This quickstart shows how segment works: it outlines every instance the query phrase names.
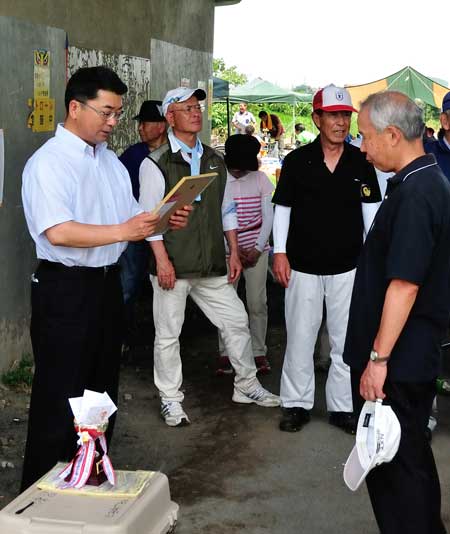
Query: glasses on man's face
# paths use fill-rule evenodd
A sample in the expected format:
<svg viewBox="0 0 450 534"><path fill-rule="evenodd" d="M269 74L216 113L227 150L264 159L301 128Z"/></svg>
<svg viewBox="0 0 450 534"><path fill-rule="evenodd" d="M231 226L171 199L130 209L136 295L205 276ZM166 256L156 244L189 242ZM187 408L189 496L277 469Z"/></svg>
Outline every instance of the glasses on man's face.
<svg viewBox="0 0 450 534"><path fill-rule="evenodd" d="M172 111L180 111L189 114L197 112L203 113L205 109L205 106L201 104L196 104L194 105L190 105L182 106L175 108L172 109Z"/></svg>
<svg viewBox="0 0 450 534"><path fill-rule="evenodd" d="M101 119L106 122L106 121L114 119L118 121L123 117L123 111L107 111L99 110L85 102L84 102L77 100L80 104L96 112Z"/></svg>

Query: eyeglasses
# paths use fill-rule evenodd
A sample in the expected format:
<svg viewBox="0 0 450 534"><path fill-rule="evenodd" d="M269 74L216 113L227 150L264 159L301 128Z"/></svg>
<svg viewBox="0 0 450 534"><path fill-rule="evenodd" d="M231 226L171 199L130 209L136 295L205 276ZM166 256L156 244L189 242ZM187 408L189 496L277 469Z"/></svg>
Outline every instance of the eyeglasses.
<svg viewBox="0 0 450 534"><path fill-rule="evenodd" d="M106 112L102 110L99 110L85 102L83 102L78 100L76 101L97 113L101 119L105 121L105 122L112 119L116 119L118 122L123 116L123 111L116 111Z"/></svg>
<svg viewBox="0 0 450 534"><path fill-rule="evenodd" d="M193 105L187 105L183 107L180 107L172 109L171 111L180 111L189 114L196 112L200 112L201 113L205 111L205 106L201 104L197 104Z"/></svg>

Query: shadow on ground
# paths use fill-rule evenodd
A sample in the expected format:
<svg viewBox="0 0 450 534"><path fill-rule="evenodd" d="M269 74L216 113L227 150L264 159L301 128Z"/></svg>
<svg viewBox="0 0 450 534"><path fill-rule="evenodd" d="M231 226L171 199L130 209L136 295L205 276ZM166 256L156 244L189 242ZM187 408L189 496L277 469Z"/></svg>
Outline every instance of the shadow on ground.
<svg viewBox="0 0 450 534"><path fill-rule="evenodd" d="M149 290L147 286L139 303L133 349L125 356L122 369L119 411L111 457L115 468L161 470L169 476L172 497L180 506L177 534L347 534L378 534L365 488L353 493L346 488L342 478L343 465L355 440L327 423L324 401L324 373L317 373L316 402L311 423L298 433L283 433L278 430L279 409L234 404L231 400L232 376L219 377L215 375L217 340L215 329L192 303L188 307L181 342L184 373L185 408L192 422L187 428L169 428L160 420L158 395L152 380L152 357L153 333ZM28 394L0 390L0 399L5 399L5 406L0 405L0 460L12 462L14 467L0 468L0 507L6 505L18 492L27 414ZM269 283L269 321L268 348L274 372L261 380L266 387L278 393L285 338L283 322L283 294L281 288ZM433 440L433 448L441 475L443 512L446 523L450 527L450 467L449 463L450 399L442 396L439 400L439 425Z"/></svg>

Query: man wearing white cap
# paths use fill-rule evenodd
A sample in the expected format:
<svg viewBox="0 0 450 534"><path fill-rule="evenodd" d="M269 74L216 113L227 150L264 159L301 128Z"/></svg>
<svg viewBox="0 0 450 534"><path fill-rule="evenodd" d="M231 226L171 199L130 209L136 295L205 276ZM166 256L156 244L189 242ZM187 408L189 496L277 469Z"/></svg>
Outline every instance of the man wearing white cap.
<svg viewBox="0 0 450 534"><path fill-rule="evenodd" d="M313 101L313 120L320 132L316 140L291 152L284 161L279 182L273 200L276 206L274 224L274 259L273 272L280 283L286 288L285 305L287 344L281 380L280 394L283 412L279 430L293 432L300 430L310 419L310 411L313 407L315 384L313 354L325 302L331 350L331 364L326 385L326 400L330 423L354 434L356 423L353 412L349 367L342 360L349 306L356 264L363 242L363 230L368 230L371 220L369 216L363 221L362 204L375 207L381 199L375 171L357 148L344 142L349 130L353 106L347 90L330 85L316 92Z"/></svg>
<svg viewBox="0 0 450 534"><path fill-rule="evenodd" d="M359 481L356 473L353 479L355 487L364 474L380 534L446 534L440 515L441 496L439 480L432 452L426 436L428 418L436 391L435 383L440 363L440 344L446 332L450 310L450 185L431 154L425 155L422 142L424 124L422 110L403 93L388 91L372 95L362 104L357 125L363 137L361 150L376 167L383 171L396 173L388 182L385 198L375 218L359 259L350 309L344 359L351 368L354 409L359 410L363 402L381 399L392 408L400 423L401 437L397 452L391 461L377 467L362 460Z"/></svg>
<svg viewBox="0 0 450 534"><path fill-rule="evenodd" d="M201 143L198 136L202 126L202 101L207 97L203 90L180 87L168 92L163 101L163 112L169 125L168 144L152 153L152 159L146 158L140 167L140 204L151 210L158 202L183 176L214 172L219 175L195 202L191 222L178 240L174 232L168 232L149 240L154 260L150 268L152 285L154 290L153 307L155 326L154 361L154 379L161 396L161 414L168 426L184 426L190 421L182 406L184 395L182 391L182 365L180 356L179 337L183 323L187 295L191 297L219 330L224 341L230 361L235 371L233 402L252 404L268 407L279 405L279 398L264 389L257 380L246 311L232 284L239 276L242 269L239 259L237 239L237 219L233 204L225 189L227 174L222 157L210 147ZM224 232L228 242L230 251L228 279L224 241Z"/></svg>

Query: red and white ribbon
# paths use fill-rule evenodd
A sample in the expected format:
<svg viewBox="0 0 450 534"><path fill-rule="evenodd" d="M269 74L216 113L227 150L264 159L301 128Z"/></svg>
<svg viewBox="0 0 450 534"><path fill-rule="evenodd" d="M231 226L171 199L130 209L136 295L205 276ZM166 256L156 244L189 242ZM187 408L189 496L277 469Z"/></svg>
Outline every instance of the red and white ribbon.
<svg viewBox="0 0 450 534"><path fill-rule="evenodd" d="M98 439L100 447L103 452L102 461L105 474L109 482L115 486L116 478L115 473L110 460L107 454L107 443L103 432L91 427L75 426L79 437L78 443L79 447L74 458L58 476L59 478L66 479L70 474L70 478L62 487L63 489L71 487L76 488L80 488L84 486L88 480L92 470L96 456L96 440Z"/></svg>

